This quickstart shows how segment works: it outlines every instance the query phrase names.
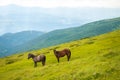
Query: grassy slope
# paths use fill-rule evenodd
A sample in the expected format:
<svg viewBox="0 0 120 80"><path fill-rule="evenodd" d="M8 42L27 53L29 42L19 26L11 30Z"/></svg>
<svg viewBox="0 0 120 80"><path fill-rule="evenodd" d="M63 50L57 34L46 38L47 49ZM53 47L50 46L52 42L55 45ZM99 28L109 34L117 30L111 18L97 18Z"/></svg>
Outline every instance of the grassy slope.
<svg viewBox="0 0 120 80"><path fill-rule="evenodd" d="M42 67L41 63L39 63L37 68L34 68L33 65L32 59L28 60L27 58L27 54L28 52L7 57L8 58L1 58L0 61L0 79L3 80L120 80L120 63L119 65L120 57L120 34L119 36L120 30L118 30L113 32L105 34L99 36L81 40L75 41L68 43L63 44L56 46L51 47L40 50L32 51L33 52L36 54L43 53L45 53L47 58L47 62L45 67ZM52 51L53 48L57 48L57 50L60 50L64 48L70 48L72 53L71 59L70 62L68 62L66 61L66 57L60 59L60 63L57 63L56 57L54 55Z"/></svg>

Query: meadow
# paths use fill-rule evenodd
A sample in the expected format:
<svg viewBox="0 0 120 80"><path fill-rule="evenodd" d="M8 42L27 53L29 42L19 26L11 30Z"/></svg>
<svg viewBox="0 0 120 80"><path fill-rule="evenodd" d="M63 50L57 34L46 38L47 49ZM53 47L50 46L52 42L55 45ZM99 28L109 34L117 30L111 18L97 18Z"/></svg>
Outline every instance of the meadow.
<svg viewBox="0 0 120 80"><path fill-rule="evenodd" d="M39 50L35 50L17 54L14 54L14 55L2 58L0 58L0 80L120 80L120 34L119 36L120 30L116 30L116 31L111 32L97 36L74 41L58 45L45 48ZM41 63L38 63L38 65L35 69L34 66L32 59L29 59L28 61L27 57L28 53L33 53L37 55L42 53L46 55L47 59L46 60L46 65L44 66L43 67ZM67 61L67 57L60 58L60 63L58 63L56 57L54 56L53 49L60 50L64 49L65 48L69 48L71 51L71 58L69 62Z"/></svg>

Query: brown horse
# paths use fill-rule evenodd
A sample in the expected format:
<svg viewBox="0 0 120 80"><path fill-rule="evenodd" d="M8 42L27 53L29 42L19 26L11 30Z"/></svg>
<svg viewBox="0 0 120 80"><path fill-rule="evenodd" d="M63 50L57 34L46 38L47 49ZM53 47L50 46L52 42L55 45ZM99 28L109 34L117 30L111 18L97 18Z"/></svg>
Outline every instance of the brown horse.
<svg viewBox="0 0 120 80"><path fill-rule="evenodd" d="M37 62L42 62L43 67L45 65L46 57L46 56L42 54L37 56L34 55L30 53L28 55L28 59L31 58L33 59L34 63L34 67L38 66L37 65Z"/></svg>
<svg viewBox="0 0 120 80"><path fill-rule="evenodd" d="M56 57L58 61L59 64L59 59L60 57L64 57L66 54L68 62L71 56L71 52L70 49L65 49L61 51L56 51L55 49L53 50Z"/></svg>

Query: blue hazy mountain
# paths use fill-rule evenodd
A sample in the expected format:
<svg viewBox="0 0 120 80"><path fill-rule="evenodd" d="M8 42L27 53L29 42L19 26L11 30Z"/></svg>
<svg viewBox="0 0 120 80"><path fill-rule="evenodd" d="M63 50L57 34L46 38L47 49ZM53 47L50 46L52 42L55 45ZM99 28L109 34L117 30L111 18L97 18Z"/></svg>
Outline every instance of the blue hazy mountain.
<svg viewBox="0 0 120 80"><path fill-rule="evenodd" d="M63 7L65 8L60 7L56 8L49 8L31 7L24 7L13 5L9 5L7 6L1 6L0 9L0 25L1 29L0 34L5 33L4 31L9 32L18 32L28 30L35 30L44 31L46 32L51 31L57 29L61 29L71 27L79 26L84 24L90 22L103 19L118 17L120 16L120 9L112 8L71 8ZM3 31L1 30L4 29Z"/></svg>
<svg viewBox="0 0 120 80"><path fill-rule="evenodd" d="M9 41L9 43L13 46L21 45L22 44L29 41L30 40L31 40L38 37L39 36L43 34L43 32L37 31L21 31L23 32L11 33L7 33L1 36L3 38Z"/></svg>
<svg viewBox="0 0 120 80"><path fill-rule="evenodd" d="M89 37L95 36L109 32L115 30L120 29L120 16L119 18L107 19L93 22L89 23L86 24L78 27L69 28L65 29L60 29L49 32L37 37L38 38L36 38L21 45L14 47L16 48L11 49L11 53L9 53L9 55L15 53L23 52L32 50L39 49L55 45L71 41L76 40L77 40Z"/></svg>
<svg viewBox="0 0 120 80"><path fill-rule="evenodd" d="M75 40L82 39L88 37L99 35L105 33L118 29L120 29L120 16L119 18L107 19L93 22L89 23L86 24L81 26L75 27L64 29L60 29L56 30L46 33L41 32L37 31L24 31L16 33L9 33L5 34L0 37L0 57L6 56L16 53L32 50L38 49L51 46L67 42Z"/></svg>
<svg viewBox="0 0 120 80"><path fill-rule="evenodd" d="M1 36L0 37L0 56L5 56L10 54L7 54L11 52L11 49L15 49L17 45L18 46L21 45L29 41L34 39L43 34L45 33L38 31L21 31L23 32L13 33L7 33Z"/></svg>

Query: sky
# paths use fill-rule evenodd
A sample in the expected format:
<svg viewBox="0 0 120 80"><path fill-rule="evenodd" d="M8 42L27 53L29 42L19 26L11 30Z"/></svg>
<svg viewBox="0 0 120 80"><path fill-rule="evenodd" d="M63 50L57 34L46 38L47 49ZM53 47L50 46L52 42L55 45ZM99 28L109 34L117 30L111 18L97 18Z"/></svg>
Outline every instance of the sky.
<svg viewBox="0 0 120 80"><path fill-rule="evenodd" d="M97 7L112 8L120 8L120 0L0 0L0 6L9 5L10 4L14 4L22 6L33 7L34 6L47 8L60 7Z"/></svg>
<svg viewBox="0 0 120 80"><path fill-rule="evenodd" d="M120 0L0 0L0 7L3 6L11 5L11 4L27 7L36 7L49 8L64 7L72 8L83 7L93 7L108 8L120 8ZM16 31L22 29L19 27L13 28L9 28L9 31L8 31L8 27L0 27L0 35L6 32L11 32L10 31L10 30L12 31ZM26 30L29 28L27 27L22 30Z"/></svg>

